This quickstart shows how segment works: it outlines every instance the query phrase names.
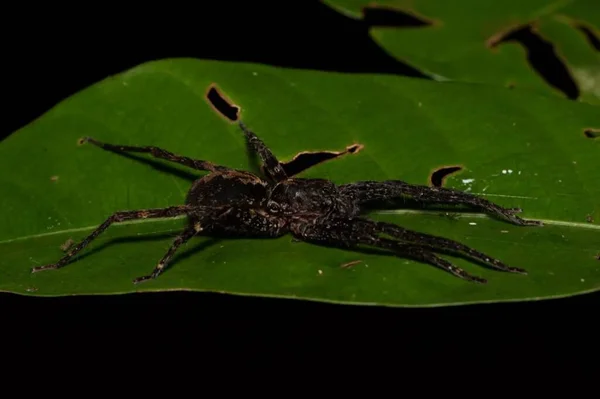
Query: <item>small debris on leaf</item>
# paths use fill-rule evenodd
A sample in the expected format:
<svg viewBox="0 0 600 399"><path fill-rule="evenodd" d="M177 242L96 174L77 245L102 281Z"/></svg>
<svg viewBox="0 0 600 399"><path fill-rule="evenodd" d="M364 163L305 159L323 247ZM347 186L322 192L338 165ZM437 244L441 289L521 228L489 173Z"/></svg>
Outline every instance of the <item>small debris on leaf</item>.
<svg viewBox="0 0 600 399"><path fill-rule="evenodd" d="M362 262L362 260L356 260L354 261L348 262L341 265L339 266L342 268L349 268L353 266Z"/></svg>
<svg viewBox="0 0 600 399"><path fill-rule="evenodd" d="M75 242L75 241L70 238L66 241L60 247L60 249L64 252L68 250Z"/></svg>

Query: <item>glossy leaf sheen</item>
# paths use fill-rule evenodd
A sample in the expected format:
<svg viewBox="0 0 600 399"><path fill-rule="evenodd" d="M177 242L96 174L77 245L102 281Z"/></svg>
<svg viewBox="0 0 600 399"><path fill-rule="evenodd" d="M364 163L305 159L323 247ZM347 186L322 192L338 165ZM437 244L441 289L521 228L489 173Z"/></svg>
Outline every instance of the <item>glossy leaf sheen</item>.
<svg viewBox="0 0 600 399"><path fill-rule="evenodd" d="M0 199L0 290L35 295L56 295L185 289L302 298L329 301L397 305L427 305L539 298L596 290L600 284L600 262L593 257L600 251L600 212L598 176L600 140L585 138L583 128L600 127L600 114L595 106L480 85L447 84L389 76L360 75L281 69L259 65L179 59L149 63L110 78L71 97L0 144L0 165L7 173L1 174L3 193ZM60 270L29 274L30 267L57 261L63 253L59 248L69 237L78 242L115 211L160 207L182 203L192 178L204 174L173 165L172 172L156 170L146 162L109 153L91 145L78 145L78 138L88 135L113 144L154 145L185 155L243 169L250 168L241 131L213 111L204 98L205 90L214 82L241 108L241 117L284 160L304 150L340 150L355 142L366 146L359 153L321 164L301 176L326 177L340 183L366 179L399 179L425 185L432 170L443 165L464 165L464 171L448 178L445 185L482 194L503 205L523 207L524 217L548 220L544 228L519 227L473 213L451 218L438 211L402 210L372 216L418 230L456 239L531 272L526 276L496 272L459 258L451 259L469 271L490 279L487 285L470 284L430 266L395 257L352 252L292 242L290 236L274 240L219 240L196 238L180 251L168 271L156 280L135 286L131 279L149 273L168 248L184 219L113 225L72 263ZM348 270L339 265L355 260L363 261Z"/></svg>

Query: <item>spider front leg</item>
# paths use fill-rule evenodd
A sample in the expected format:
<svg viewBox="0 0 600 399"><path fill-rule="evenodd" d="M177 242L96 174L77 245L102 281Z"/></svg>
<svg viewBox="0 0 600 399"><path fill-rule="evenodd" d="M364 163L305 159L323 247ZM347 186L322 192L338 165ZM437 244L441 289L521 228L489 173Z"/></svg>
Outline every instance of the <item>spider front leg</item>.
<svg viewBox="0 0 600 399"><path fill-rule="evenodd" d="M506 265L501 261L458 242L445 238L417 232L406 229L391 223L368 221L363 222L369 224L374 231L386 234L396 239L430 249L434 251L443 251L457 253L480 261L497 270L508 272L523 274L528 273L523 269Z"/></svg>
<svg viewBox="0 0 600 399"><path fill-rule="evenodd" d="M475 195L452 189L444 188L431 187L420 185L412 185L402 181L396 180L391 180L387 181L363 181L339 186L342 194L360 205L366 202L376 200L387 200L405 197L413 199L420 202L433 203L439 203L459 205L466 205L484 210L488 213L509 221L517 225L528 226L541 226L543 222L532 220L524 220L515 214L521 212L521 208L505 208Z"/></svg>
<svg viewBox="0 0 600 399"><path fill-rule="evenodd" d="M152 155L153 157L166 160L186 166L196 170L210 171L214 172L219 171L226 171L231 169L224 166L217 165L207 161L194 159L184 156L178 155L160 148L152 146L131 146L110 144L102 142L90 137L85 137L82 141L91 143L107 151L120 152L129 152L148 153Z"/></svg>
<svg viewBox="0 0 600 399"><path fill-rule="evenodd" d="M258 154L263 163L265 172L269 178L277 182L287 179L288 177L281 164L276 157L271 151L257 135L248 129L244 123L240 121L239 125L243 132L251 149Z"/></svg>
<svg viewBox="0 0 600 399"><path fill-rule="evenodd" d="M357 249L359 245L366 245L389 250L397 256L429 264L444 270L464 280L479 283L487 283L485 279L470 274L446 260L438 256L431 249L412 243L405 243L380 237L372 223L365 223L364 219L355 218L339 219L324 220L320 223L313 223L309 221L297 222L291 226L292 233L297 239L321 245L338 247L350 249Z"/></svg>
<svg viewBox="0 0 600 399"><path fill-rule="evenodd" d="M175 206L164 208L116 212L105 220L105 221L83 240L69 250L67 254L60 259L57 263L40 266L32 268L31 272L33 273L45 270L58 269L64 267L71 259L88 245L111 225L117 223L134 220L152 218L170 218L190 213L195 208L185 205L180 206Z"/></svg>

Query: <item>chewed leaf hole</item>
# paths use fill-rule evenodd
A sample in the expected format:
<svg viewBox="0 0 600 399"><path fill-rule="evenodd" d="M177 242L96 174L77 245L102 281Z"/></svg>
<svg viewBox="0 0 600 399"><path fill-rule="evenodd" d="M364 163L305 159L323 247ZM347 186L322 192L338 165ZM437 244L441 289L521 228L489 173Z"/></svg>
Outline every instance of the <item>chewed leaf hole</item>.
<svg viewBox="0 0 600 399"><path fill-rule="evenodd" d="M584 134L587 138L596 139L600 137L600 129L593 129L589 128L584 130Z"/></svg>
<svg viewBox="0 0 600 399"><path fill-rule="evenodd" d="M346 154L356 154L365 147L361 144L354 144L349 146L343 151L336 152L332 151L301 152L294 156L292 160L286 162L282 162L282 167L288 176L294 176L309 168L321 163L337 158Z"/></svg>
<svg viewBox="0 0 600 399"><path fill-rule="evenodd" d="M365 147L361 144L354 144L346 148L346 152L351 154L355 154L362 150Z"/></svg>
<svg viewBox="0 0 600 399"><path fill-rule="evenodd" d="M213 109L220 115L224 117L233 122L237 121L239 119L239 115L241 108L233 103L230 99L225 96L219 88L214 83L209 86L206 94L206 98L209 103Z"/></svg>
<svg viewBox="0 0 600 399"><path fill-rule="evenodd" d="M558 56L552 43L544 39L537 33L532 25L526 25L524 26L519 26L511 30L499 33L490 38L487 42L488 48L494 48L504 43L510 42L514 42L518 43L524 47L527 53L527 60L532 68L550 85L564 93L568 99L577 99L580 94L579 89L569 70L563 61Z"/></svg>
<svg viewBox="0 0 600 399"><path fill-rule="evenodd" d="M363 20L368 26L389 27L420 27L433 25L433 21L428 20L411 12L405 12L398 9L375 5L371 6L363 7Z"/></svg>
<svg viewBox="0 0 600 399"><path fill-rule="evenodd" d="M586 37L589 42L595 49L595 50L600 51L600 37L597 36L592 29L582 24L577 24L576 26L580 31L584 33Z"/></svg>
<svg viewBox="0 0 600 399"><path fill-rule="evenodd" d="M453 166L445 166L437 169L433 171L430 177L430 184L435 187L443 187L445 181L448 176L457 172L463 169L463 167L458 165Z"/></svg>

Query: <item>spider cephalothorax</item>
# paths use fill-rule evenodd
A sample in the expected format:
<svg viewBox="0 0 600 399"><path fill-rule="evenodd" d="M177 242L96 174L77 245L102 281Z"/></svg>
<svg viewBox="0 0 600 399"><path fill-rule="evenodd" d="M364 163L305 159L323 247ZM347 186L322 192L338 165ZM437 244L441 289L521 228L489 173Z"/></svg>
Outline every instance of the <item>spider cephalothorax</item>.
<svg viewBox="0 0 600 399"><path fill-rule="evenodd" d="M297 240L351 249L363 245L385 249L394 254L436 266L466 280L484 283L484 279L469 274L435 253L448 251L474 259L498 270L526 274L523 269L508 266L498 260L452 240L408 230L394 224L370 220L361 214L366 204L371 202L406 197L420 202L464 205L480 209L518 225L542 225L537 221L527 221L517 216L519 208L504 208L477 196L451 189L414 185L398 180L378 181L363 181L339 185L325 179L302 179L287 174L284 167L258 137L240 122L240 126L246 137L249 146L261 159L265 177L261 178L251 173L181 156L156 147L123 146L103 143L91 138L84 140L110 151L149 153L155 157L184 165L194 169L211 172L194 182L188 194L185 204L166 208L125 211L118 211L107 219L85 239L73 247L57 263L33 268L32 272L61 268L111 224L135 219L164 218L186 215L189 221L187 228L178 235L169 249L150 275L136 278L135 283L155 278L163 272L178 247L196 235L214 235L230 237L251 237L274 238L290 234Z"/></svg>

